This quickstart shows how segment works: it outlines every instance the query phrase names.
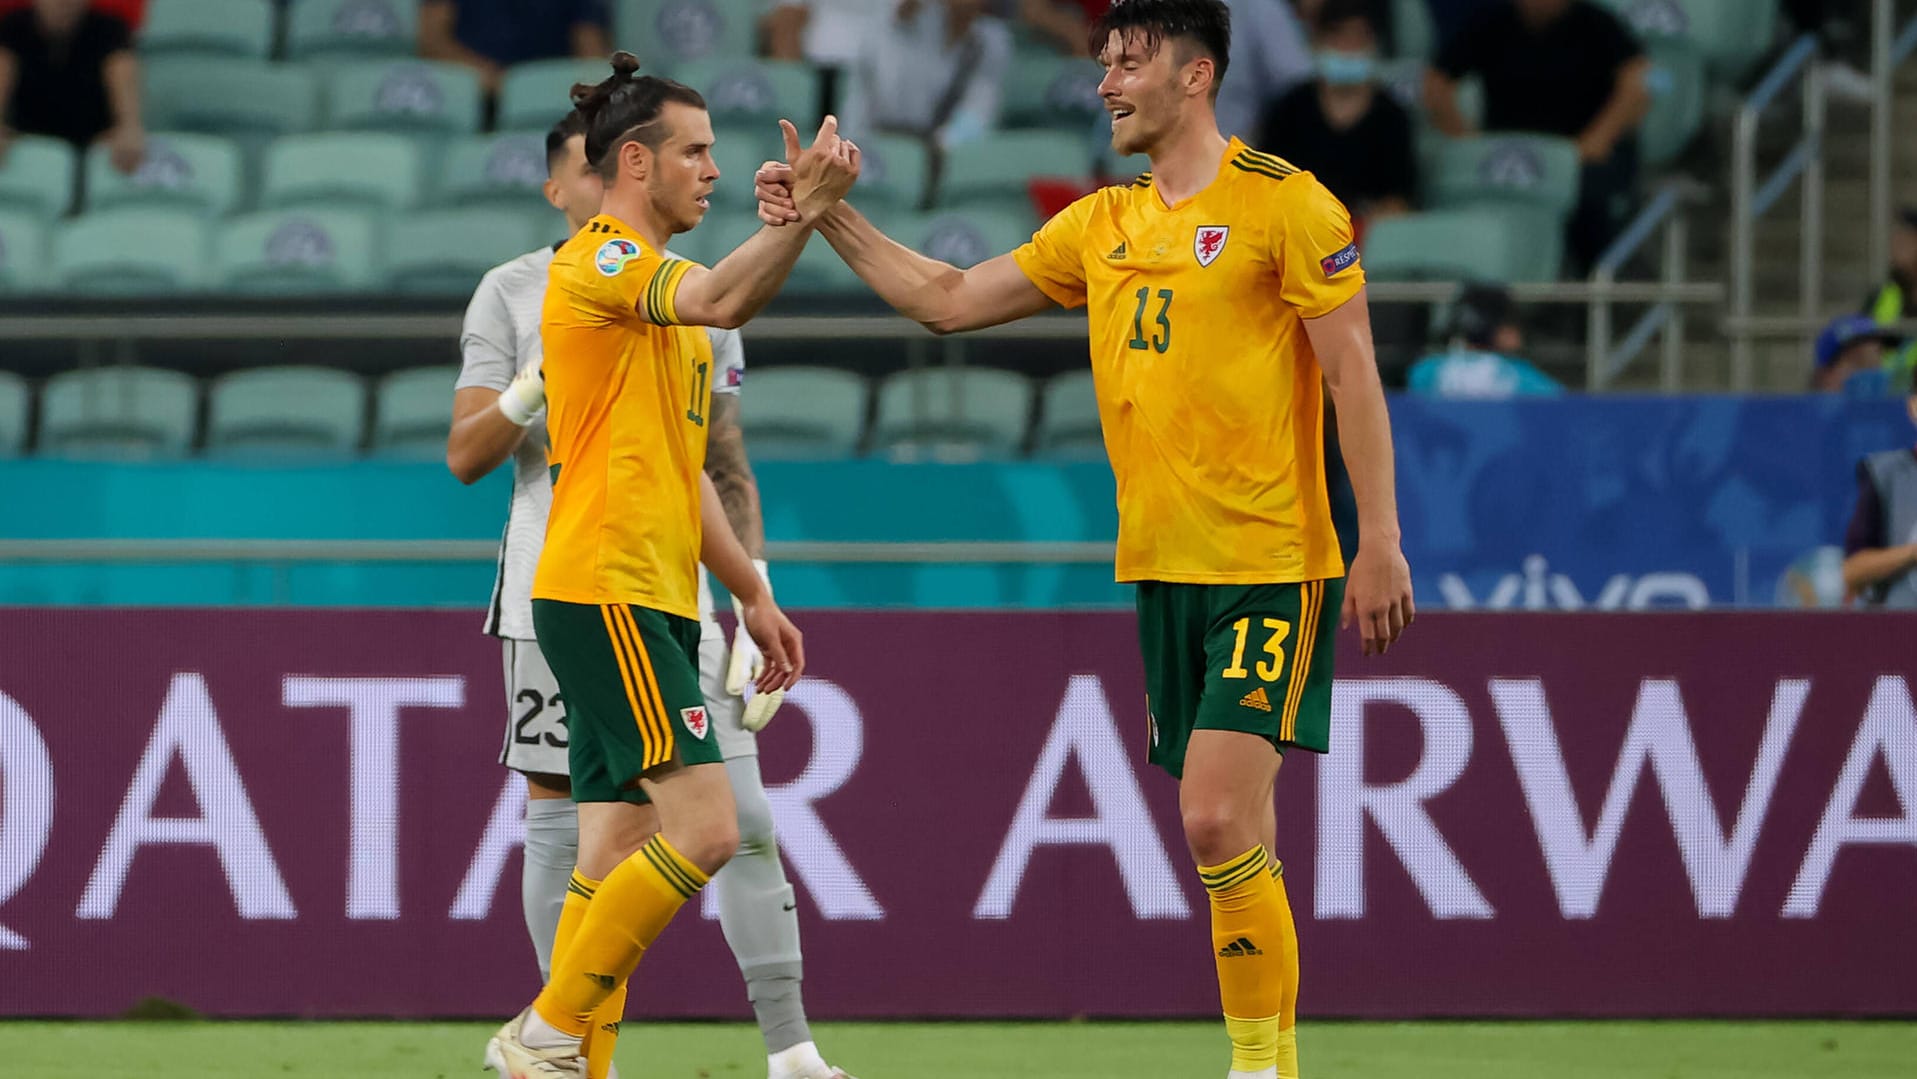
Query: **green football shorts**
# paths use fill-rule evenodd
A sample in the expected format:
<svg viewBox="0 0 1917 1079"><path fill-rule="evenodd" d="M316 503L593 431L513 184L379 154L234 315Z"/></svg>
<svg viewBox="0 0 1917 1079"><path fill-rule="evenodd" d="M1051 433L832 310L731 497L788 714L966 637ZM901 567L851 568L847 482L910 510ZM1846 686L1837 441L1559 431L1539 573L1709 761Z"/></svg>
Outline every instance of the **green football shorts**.
<svg viewBox="0 0 1917 1079"><path fill-rule="evenodd" d="M705 706L696 664L701 629L696 621L639 606L623 604L596 605L537 599L533 600L534 632L564 696L570 733L569 768L574 802L647 802L637 783L642 775L669 764L721 763L723 759Z"/></svg>
<svg viewBox="0 0 1917 1079"><path fill-rule="evenodd" d="M1136 586L1140 641L1146 680L1151 762L1180 777L1191 731L1201 729L1241 731L1267 738L1282 752L1292 745L1319 753L1328 752L1335 635L1344 593L1344 578L1279 584L1215 585L1143 581Z"/></svg>

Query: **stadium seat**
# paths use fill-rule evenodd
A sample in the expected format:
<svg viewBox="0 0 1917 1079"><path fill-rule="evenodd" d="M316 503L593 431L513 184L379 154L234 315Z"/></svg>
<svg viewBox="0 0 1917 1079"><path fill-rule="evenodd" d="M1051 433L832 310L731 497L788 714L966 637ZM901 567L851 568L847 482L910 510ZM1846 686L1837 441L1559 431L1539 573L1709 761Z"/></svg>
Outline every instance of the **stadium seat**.
<svg viewBox="0 0 1917 1079"><path fill-rule="evenodd" d="M1771 48L1778 32L1778 5L1747 0L1600 0L1620 16L1637 35L1647 43L1674 40L1688 41L1699 51L1711 69L1722 79L1735 82L1750 72L1754 64Z"/></svg>
<svg viewBox="0 0 1917 1079"><path fill-rule="evenodd" d="M417 0L298 0L288 6L289 16L286 39L286 54L292 60L310 60L346 57L409 56L417 50Z"/></svg>
<svg viewBox="0 0 1917 1079"><path fill-rule="evenodd" d="M40 215L15 211L0 211L0 293L18 293L34 291L43 287L47 255L47 238L44 220Z"/></svg>
<svg viewBox="0 0 1917 1079"><path fill-rule="evenodd" d="M86 207L90 212L130 205L174 207L193 210L212 216L223 216L235 210L241 199L243 168L242 154L237 144L224 137L187 133L157 133L148 136L141 165L129 176L113 166L107 146L95 145L86 155Z"/></svg>
<svg viewBox="0 0 1917 1079"><path fill-rule="evenodd" d="M183 130L240 136L285 134L314 130L320 118L320 95L317 75L299 66L235 58L199 57L170 57L143 63L146 91L144 104L146 124L154 130Z"/></svg>
<svg viewBox="0 0 1917 1079"><path fill-rule="evenodd" d="M372 290L380 283L376 257L376 217L370 213L338 209L315 208L285 211L269 211L242 216L224 224L215 241L215 280L221 291L262 296L323 295Z"/></svg>
<svg viewBox="0 0 1917 1079"><path fill-rule="evenodd" d="M869 290L823 238L815 237L806 244L783 291L811 296L869 295ZM741 207L713 212L699 229L673 238L670 249L673 254L710 266L728 254L760 229L756 216Z"/></svg>
<svg viewBox="0 0 1917 1079"><path fill-rule="evenodd" d="M64 292L100 296L168 295L197 290L207 282L208 224L201 215L187 210L130 207L88 214L60 224L53 237L52 279Z"/></svg>
<svg viewBox="0 0 1917 1079"><path fill-rule="evenodd" d="M386 62L376 61L343 64L328 74L326 88L328 125L338 129L413 132L457 135L478 132L481 120L481 91L476 73L458 64L414 60Z"/></svg>
<svg viewBox="0 0 1917 1079"><path fill-rule="evenodd" d="M1010 211L969 210L917 215L901 220L893 235L902 243L921 253L963 269L1012 250L1030 240L1033 232L1031 212L1022 217Z"/></svg>
<svg viewBox="0 0 1917 1079"><path fill-rule="evenodd" d="M29 427L31 392L24 378L11 372L0 370L0 457L18 456L25 451Z"/></svg>
<svg viewBox="0 0 1917 1079"><path fill-rule="evenodd" d="M1422 61L1432 59L1438 47L1437 31L1427 0L1391 0L1391 28L1394 39L1394 52L1397 57Z"/></svg>
<svg viewBox="0 0 1917 1079"><path fill-rule="evenodd" d="M731 0L615 0L614 28L617 46L633 51L641 58L643 72L680 77L679 68L685 63L723 57L751 57L757 50L756 16L760 6L736 3Z"/></svg>
<svg viewBox="0 0 1917 1079"><path fill-rule="evenodd" d="M421 148L413 138L393 133L335 132L280 138L268 146L265 156L260 206L270 209L309 205L350 206L383 210L407 209L418 204L423 196Z"/></svg>
<svg viewBox="0 0 1917 1079"><path fill-rule="evenodd" d="M460 368L456 365L405 369L386 376L378 386L372 452L380 456L443 461L450 430L453 392Z"/></svg>
<svg viewBox="0 0 1917 1079"><path fill-rule="evenodd" d="M752 209L756 206L753 177L761 163L769 159L782 157L783 150L775 128L734 126L716 129L713 154L720 176L712 198L715 206ZM862 170L860 185L862 192L865 177Z"/></svg>
<svg viewBox="0 0 1917 1079"><path fill-rule="evenodd" d="M465 209L410 214L395 220L387 232L386 285L391 294L469 298L484 274L492 268L540 247L542 232L533 209L513 215L496 210Z"/></svg>
<svg viewBox="0 0 1917 1079"><path fill-rule="evenodd" d="M177 371L131 366L117 366L66 371L48 378L41 395L38 452L51 456L100 457L171 457L184 455L192 445L198 411L199 385L193 377Z"/></svg>
<svg viewBox="0 0 1917 1079"><path fill-rule="evenodd" d="M439 173L435 190L437 200L450 207L492 207L519 209L544 205L543 185L548 176L543 133L530 131L464 137L453 141L439 160Z"/></svg>
<svg viewBox="0 0 1917 1079"><path fill-rule="evenodd" d="M821 114L819 75L813 68L804 63L757 60L749 56L701 60L674 66L673 77L699 91L706 101L714 124L757 125L770 133L777 132L776 121L782 118L791 120L800 130L801 141L809 144Z"/></svg>
<svg viewBox="0 0 1917 1079"><path fill-rule="evenodd" d="M496 125L499 130L546 130L565 116L572 108L570 93L576 83L597 83L610 75L610 66L603 60L555 59L516 64L507 71L500 92Z"/></svg>
<svg viewBox="0 0 1917 1079"><path fill-rule="evenodd" d="M74 152L67 142L43 136L21 135L15 137L4 158L0 160L0 208L34 213L46 219L65 214L73 200L76 161Z"/></svg>
<svg viewBox="0 0 1917 1079"><path fill-rule="evenodd" d="M1009 128L1061 128L1084 132L1089 130L1094 120L1107 114L1097 91L1104 72L1097 63L1088 59L1041 55L1015 63L1007 73L1004 97L1003 123Z"/></svg>
<svg viewBox="0 0 1917 1079"><path fill-rule="evenodd" d="M1412 214L1376 221L1368 228L1363 247L1363 263L1368 278L1381 281L1474 279L1506 283L1556 280L1562 259L1562 230L1556 221L1540 221L1535 213L1483 207Z"/></svg>
<svg viewBox="0 0 1917 1079"><path fill-rule="evenodd" d="M867 388L863 377L843 369L803 366L782 366L748 371L749 392L742 394L741 423L754 459L830 459L856 456L859 448L866 414Z"/></svg>
<svg viewBox="0 0 1917 1079"><path fill-rule="evenodd" d="M1652 42L1647 50L1652 62L1647 81L1653 100L1639 135L1640 150L1645 164L1653 168L1665 167L1685 151L1702 127L1708 90L1703 61L1692 46L1682 42Z"/></svg>
<svg viewBox="0 0 1917 1079"><path fill-rule="evenodd" d="M1424 79L1428 64L1422 59L1412 58L1386 62L1379 67L1380 84L1411 116L1418 127L1421 136L1437 136L1426 116L1423 94ZM1481 127L1484 111L1482 80L1472 75L1461 81L1458 88L1458 105L1465 118L1475 127Z"/></svg>
<svg viewBox="0 0 1917 1079"><path fill-rule="evenodd" d="M1039 455L1055 459L1079 460L1104 458L1105 450L1092 373L1088 370L1070 372L1053 377L1043 386L1041 411L1036 438L1036 450Z"/></svg>
<svg viewBox="0 0 1917 1079"><path fill-rule="evenodd" d="M211 384L208 399L206 452L226 457L352 454L363 440L367 391L359 376L339 369L305 366L255 368L222 375Z"/></svg>
<svg viewBox="0 0 1917 1079"><path fill-rule="evenodd" d="M1033 406L1032 383L1026 376L1009 371L975 367L942 367L905 370L886 377L879 387L874 447L898 458L924 458L956 460L1014 457L1023 444Z"/></svg>
<svg viewBox="0 0 1917 1079"><path fill-rule="evenodd" d="M269 0L151 0L147 7L137 46L143 57L184 54L226 56L265 59L272 50L276 5Z"/></svg>
<svg viewBox="0 0 1917 1079"><path fill-rule="evenodd" d="M1001 207L1023 196L1029 204L1028 185L1034 176L1089 177L1092 172L1092 149L1087 131L1029 130L997 132L965 147L963 152L949 155L939 183L938 206L955 208L985 204Z"/></svg>
<svg viewBox="0 0 1917 1079"><path fill-rule="evenodd" d="M879 134L858 142L862 152L862 165L855 196L860 206L878 209L915 210L925 207L932 171L930 155L924 141L907 136Z"/></svg>
<svg viewBox="0 0 1917 1079"><path fill-rule="evenodd" d="M1442 139L1426 163L1424 188L1428 205L1434 208L1458 208L1481 205L1534 207L1562 218L1576 205L1582 167L1575 143L1563 137L1501 133L1458 139Z"/></svg>

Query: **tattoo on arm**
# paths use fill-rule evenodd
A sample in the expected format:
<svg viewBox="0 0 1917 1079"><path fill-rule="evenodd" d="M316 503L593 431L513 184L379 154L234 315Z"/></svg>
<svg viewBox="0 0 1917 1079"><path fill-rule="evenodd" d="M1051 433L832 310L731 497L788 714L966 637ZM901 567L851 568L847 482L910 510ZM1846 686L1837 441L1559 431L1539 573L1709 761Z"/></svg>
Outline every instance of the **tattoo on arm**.
<svg viewBox="0 0 1917 1079"><path fill-rule="evenodd" d="M740 404L738 394L712 394L710 410L710 424L705 468L719 494L727 518L749 557L764 558L764 529L758 488L747 457L739 415Z"/></svg>

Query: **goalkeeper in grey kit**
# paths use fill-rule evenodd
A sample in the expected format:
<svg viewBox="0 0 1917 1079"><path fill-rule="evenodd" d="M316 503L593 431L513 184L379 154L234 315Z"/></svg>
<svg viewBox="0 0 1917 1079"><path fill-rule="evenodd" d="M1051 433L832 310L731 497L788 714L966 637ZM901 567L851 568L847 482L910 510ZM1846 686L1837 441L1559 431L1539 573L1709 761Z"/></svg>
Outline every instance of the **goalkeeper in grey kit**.
<svg viewBox="0 0 1917 1079"><path fill-rule="evenodd" d="M522 899L542 975L549 975L553 942L577 850L577 815L570 793L565 703L534 635L530 596L552 499L543 426L540 313L555 244L496 267L483 278L466 312L447 461L460 481L471 484L511 458L516 479L484 632L502 639L508 712L500 763L526 777L528 794ZM721 926L744 977L768 1052L768 1079L847 1079L823 1060L811 1038L801 996L801 960L795 894L786 877L758 764L756 734L777 712L783 693L740 696L764 664L758 648L741 628L730 643L714 618L710 585L700 573L700 682L738 807L740 851L715 879ZM765 576L763 525L757 488L745 451L738 410L745 361L738 331L710 329L715 364L706 468L736 534ZM599 211L602 181L585 159L584 134L575 113L548 133L546 196L574 232Z"/></svg>

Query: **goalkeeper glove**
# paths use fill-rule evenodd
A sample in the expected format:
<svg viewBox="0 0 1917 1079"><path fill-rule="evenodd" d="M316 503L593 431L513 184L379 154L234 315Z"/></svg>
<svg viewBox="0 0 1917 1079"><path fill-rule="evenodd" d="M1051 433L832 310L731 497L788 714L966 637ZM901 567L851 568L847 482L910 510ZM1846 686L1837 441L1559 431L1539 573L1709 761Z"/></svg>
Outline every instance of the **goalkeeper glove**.
<svg viewBox="0 0 1917 1079"><path fill-rule="evenodd" d="M732 601L737 623L731 649L725 690L733 696L743 696L745 689L764 672L765 658L760 648L747 631L741 605L736 596ZM742 724L747 730L755 733L767 726L783 701L784 690L756 694L744 702ZM754 559L754 565L770 591L769 571L765 559Z"/></svg>
<svg viewBox="0 0 1917 1079"><path fill-rule="evenodd" d="M520 427L526 427L533 423L545 407L545 393L542 368L538 363L520 371L498 399L498 407L508 420Z"/></svg>

